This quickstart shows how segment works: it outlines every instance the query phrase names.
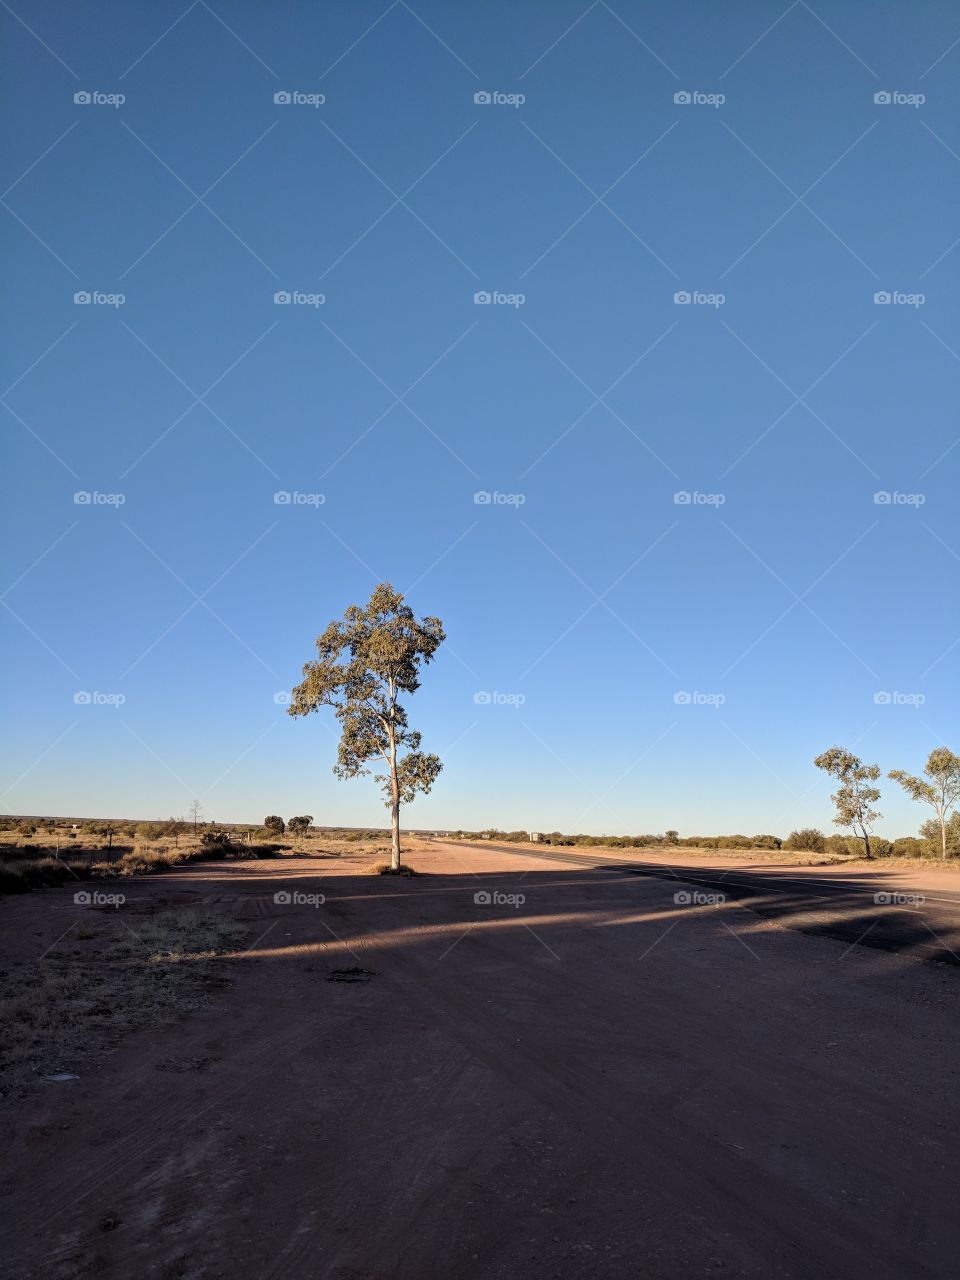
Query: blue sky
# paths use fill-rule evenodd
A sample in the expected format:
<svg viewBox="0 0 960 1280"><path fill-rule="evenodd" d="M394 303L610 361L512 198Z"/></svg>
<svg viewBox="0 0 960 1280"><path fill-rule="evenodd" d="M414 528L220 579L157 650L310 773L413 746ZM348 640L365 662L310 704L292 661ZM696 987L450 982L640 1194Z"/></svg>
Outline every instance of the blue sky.
<svg viewBox="0 0 960 1280"><path fill-rule="evenodd" d="M381 824L386 818L373 782L337 783L333 715L292 722L276 697L295 683L322 627L385 578L445 624L449 638L409 710L446 766L433 794L406 812L410 825L616 831L757 832L830 825L829 784L811 767L814 754L838 742L887 768L919 769L933 745L957 745L957 428L960 19L950 4L778 4L492 3L50 4L0 13L5 49L3 441L11 475L3 507L7 812L155 816L185 812L195 795L222 821L309 811L320 823ZM925 815L885 784L881 833L909 833Z"/></svg>

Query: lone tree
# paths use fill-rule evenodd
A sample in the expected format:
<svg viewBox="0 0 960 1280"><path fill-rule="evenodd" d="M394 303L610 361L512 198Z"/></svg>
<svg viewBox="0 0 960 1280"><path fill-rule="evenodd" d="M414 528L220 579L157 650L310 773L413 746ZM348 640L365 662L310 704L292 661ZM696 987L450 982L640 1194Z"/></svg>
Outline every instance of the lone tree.
<svg viewBox="0 0 960 1280"><path fill-rule="evenodd" d="M194 799L190 806L189 811L190 819L192 822L195 836L197 833L198 827L204 808L198 799Z"/></svg>
<svg viewBox="0 0 960 1280"><path fill-rule="evenodd" d="M888 777L900 784L913 800L929 804L934 808L940 829L941 857L947 859L947 814L960 798L960 758L946 747L939 747L930 752L924 769L925 779L908 774L900 769L889 772Z"/></svg>
<svg viewBox="0 0 960 1280"><path fill-rule="evenodd" d="M287 825L288 831L293 834L300 834L309 829L313 822L312 815L293 816L288 820Z"/></svg>
<svg viewBox="0 0 960 1280"><path fill-rule="evenodd" d="M863 840L866 858L872 859L869 834L874 823L881 815L870 806L881 797L879 789L872 785L881 775L878 765L864 765L860 758L840 747L833 747L814 759L814 765L837 779L840 785L832 797L837 811L834 823L840 826L848 826Z"/></svg>
<svg viewBox="0 0 960 1280"><path fill-rule="evenodd" d="M366 607L348 606L341 621L332 621L316 642L318 658L304 665L304 680L293 689L288 714L296 717L317 711L323 706L333 706L342 729L334 774L345 779L372 773L367 763L383 761L387 772L379 774L391 813L391 871L401 870L399 815L401 803L410 803L418 792L428 793L443 766L438 756L420 752L421 733L409 729L405 708L397 700L400 693L413 694L419 687L420 666L429 663L445 637L441 621L433 616L418 619L388 582L376 586Z"/></svg>
<svg viewBox="0 0 960 1280"><path fill-rule="evenodd" d="M283 818L278 815L269 815L264 818L263 827L273 835L283 835L285 831L285 824Z"/></svg>

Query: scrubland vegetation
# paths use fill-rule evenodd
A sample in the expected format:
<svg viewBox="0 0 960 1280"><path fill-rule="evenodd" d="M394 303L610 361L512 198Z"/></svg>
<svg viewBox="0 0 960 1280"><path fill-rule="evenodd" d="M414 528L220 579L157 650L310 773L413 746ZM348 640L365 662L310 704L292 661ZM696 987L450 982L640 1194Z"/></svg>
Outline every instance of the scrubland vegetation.
<svg viewBox="0 0 960 1280"><path fill-rule="evenodd" d="M256 862L281 856L343 856L348 850L377 855L387 852L384 831L314 828L308 814L285 821L272 815L260 826L221 826L212 822L192 824L176 818L163 822L108 821L74 821L48 818L0 819L0 895L80 881L151 874L191 862L220 860Z"/></svg>

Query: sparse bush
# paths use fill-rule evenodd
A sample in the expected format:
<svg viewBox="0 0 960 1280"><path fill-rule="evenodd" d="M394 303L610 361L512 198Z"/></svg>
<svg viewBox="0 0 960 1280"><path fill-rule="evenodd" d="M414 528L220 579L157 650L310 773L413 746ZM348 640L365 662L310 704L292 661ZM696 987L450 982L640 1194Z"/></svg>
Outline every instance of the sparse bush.
<svg viewBox="0 0 960 1280"><path fill-rule="evenodd" d="M155 822L151 823L140 823L136 828L136 838L143 841L160 839L164 833L164 824ZM97 833L95 824L87 824L91 829L91 833Z"/></svg>
<svg viewBox="0 0 960 1280"><path fill-rule="evenodd" d="M169 869L173 861L167 856L154 852L136 851L126 855L116 863L98 864L109 868L112 875L130 876L146 874Z"/></svg>
<svg viewBox="0 0 960 1280"><path fill-rule="evenodd" d="M234 848L227 834L221 831L205 831L201 837L201 845L200 854L204 859L217 860L225 858Z"/></svg>

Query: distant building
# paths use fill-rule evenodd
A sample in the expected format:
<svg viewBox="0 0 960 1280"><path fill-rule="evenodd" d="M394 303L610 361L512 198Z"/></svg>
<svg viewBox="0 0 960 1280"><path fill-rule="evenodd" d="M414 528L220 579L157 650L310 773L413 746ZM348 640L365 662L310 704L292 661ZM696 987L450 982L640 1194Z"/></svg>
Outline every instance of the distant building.
<svg viewBox="0 0 960 1280"><path fill-rule="evenodd" d="M530 832L530 841L534 843L539 843L542 837L540 832Z"/></svg>

